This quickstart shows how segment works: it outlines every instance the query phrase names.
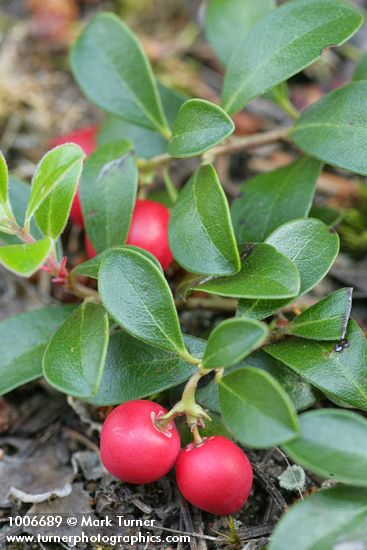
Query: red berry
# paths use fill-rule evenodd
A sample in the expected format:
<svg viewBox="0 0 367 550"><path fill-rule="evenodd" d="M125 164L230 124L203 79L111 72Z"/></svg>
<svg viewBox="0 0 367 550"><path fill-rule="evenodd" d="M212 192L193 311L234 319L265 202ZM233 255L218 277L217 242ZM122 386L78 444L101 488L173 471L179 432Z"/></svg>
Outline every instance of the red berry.
<svg viewBox="0 0 367 550"><path fill-rule="evenodd" d="M207 512L217 515L227 515L238 511L246 501L250 493L253 480L253 474L251 465L245 453L235 444L223 436L212 436L204 440L198 447L191 443L180 452L176 465L176 476L178 487L185 498L193 505Z"/></svg>
<svg viewBox="0 0 367 550"><path fill-rule="evenodd" d="M101 460L108 471L116 477L126 482L137 484L151 483L165 476L175 463L180 449L180 437L173 422L163 433L153 424L156 418L167 412L160 404L146 400L133 400L116 407L108 416L103 425L100 442Z"/></svg>
<svg viewBox="0 0 367 550"><path fill-rule="evenodd" d="M173 261L173 257L169 247L168 238L168 223L170 214L168 209L163 205L159 203L147 200L137 200L133 214L130 230L127 240L127 244L134 245L146 250L156 257L161 264L164 270L168 268Z"/></svg>
<svg viewBox="0 0 367 550"><path fill-rule="evenodd" d="M174 259L169 248L168 239L168 228L169 212L167 208L161 204L151 201L137 199L132 218L130 229L126 244L137 246L146 250L155 256L161 264L163 269L167 269ZM93 258L96 254L88 237L86 236L85 243L87 254L89 258Z"/></svg>
<svg viewBox="0 0 367 550"><path fill-rule="evenodd" d="M52 140L49 144L50 148L67 143L73 143L80 146L87 156L91 154L95 149L97 145L96 141L96 137L98 129L96 126L89 126L74 131L66 135L60 136ZM70 218L73 223L83 228L84 224L80 201L79 188L76 194L75 194L70 213Z"/></svg>

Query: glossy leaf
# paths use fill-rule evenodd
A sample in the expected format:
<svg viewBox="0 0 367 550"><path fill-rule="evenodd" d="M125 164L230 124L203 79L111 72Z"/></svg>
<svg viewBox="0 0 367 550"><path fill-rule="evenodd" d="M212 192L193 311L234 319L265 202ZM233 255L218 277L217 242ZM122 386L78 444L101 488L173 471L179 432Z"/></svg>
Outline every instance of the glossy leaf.
<svg viewBox="0 0 367 550"><path fill-rule="evenodd" d="M98 390L102 376L106 355L109 336L109 328L107 311L101 306L91 303L85 302L69 316L51 339L48 345L43 358L43 372L46 379L51 385L60 391L78 397L83 398L95 395Z"/></svg>
<svg viewBox="0 0 367 550"><path fill-rule="evenodd" d="M202 368L207 369L214 369L228 367L237 363L256 348L260 346L264 341L268 333L267 325L255 321L240 319L227 319L215 327L209 337L202 363Z"/></svg>
<svg viewBox="0 0 367 550"><path fill-rule="evenodd" d="M29 220L45 200L58 186L62 185L69 180L70 173L75 173L75 167L79 166L84 157L82 149L78 146L70 143L59 146L47 152L41 160L34 174L29 201L26 213L26 222Z"/></svg>
<svg viewBox="0 0 367 550"><path fill-rule="evenodd" d="M150 64L135 34L117 17L110 13L102 13L93 18L75 43L72 50L71 59L72 70L77 81L83 91L89 99L102 109L135 124L167 134L167 124Z"/></svg>
<svg viewBox="0 0 367 550"><path fill-rule="evenodd" d="M300 284L299 273L295 265L287 258L273 247L267 244L257 244L249 248L246 256L242 261L240 272L231 277L210 278L192 285L192 288L212 294L217 294L230 297L258 299L257 298L267 299L293 297L299 293Z"/></svg>
<svg viewBox="0 0 367 550"><path fill-rule="evenodd" d="M138 173L136 165L129 142L122 141L102 146L90 155L86 161L80 185L80 196L87 234L97 254L112 246L122 245L128 234L136 198L138 182Z"/></svg>
<svg viewBox="0 0 367 550"><path fill-rule="evenodd" d="M87 400L97 406L114 405L130 400L143 398L175 386L184 382L197 370L193 365L186 362L175 353L156 348L134 338L125 332L121 331L111 336L102 379L97 395ZM194 355L201 354L205 347L205 341L189 336L184 336L184 341L188 351Z"/></svg>
<svg viewBox="0 0 367 550"><path fill-rule="evenodd" d="M206 8L205 27L207 38L219 59L223 64L227 64L233 52L246 33L252 28L255 23L269 13L275 6L274 0L241 0L210 0Z"/></svg>
<svg viewBox="0 0 367 550"><path fill-rule="evenodd" d="M187 354L183 341L176 310L171 292L167 282L162 273L150 259L133 249L119 249L108 251L102 260L99 273L99 290L102 301L107 310L120 326L133 336L153 346L183 355Z"/></svg>
<svg viewBox="0 0 367 550"><path fill-rule="evenodd" d="M208 101L199 99L190 99L183 104L179 111L173 127L172 137L170 139L168 147L168 153L174 157L183 158L198 155L209 149L230 135L234 129L234 124L230 117L218 106Z"/></svg>
<svg viewBox="0 0 367 550"><path fill-rule="evenodd" d="M290 136L297 146L305 152L328 163L359 174L367 175L367 164L366 149L364 145L367 138L367 81L357 81L334 91L321 99L304 112L291 130Z"/></svg>
<svg viewBox="0 0 367 550"><path fill-rule="evenodd" d="M83 155L78 151L77 159L64 173L60 178L57 184L42 202L35 212L35 219L44 236L51 237L54 241L58 238L64 229L68 219L73 199L78 187L79 181L81 175L83 159ZM49 168L50 172L53 170L51 165Z"/></svg>
<svg viewBox="0 0 367 550"><path fill-rule="evenodd" d="M318 220L312 219L307 219L303 220L295 220L284 225L275 230L265 241L270 244L291 260L292 260L299 270L301 277L301 281L300 294L304 294L310 290L324 277L331 267L339 251L339 240L335 231Z"/></svg>
<svg viewBox="0 0 367 550"><path fill-rule="evenodd" d="M367 489L344 486L338 486L327 490L322 490L291 507L289 511L284 515L276 527L270 543L269 550L323 550L355 548L362 548L365 540L365 525L367 517Z"/></svg>
<svg viewBox="0 0 367 550"><path fill-rule="evenodd" d="M305 413L300 417L301 431L300 438L283 446L286 453L297 463L320 476L362 487L367 487L367 420L355 413L336 409L322 409Z"/></svg>
<svg viewBox="0 0 367 550"><path fill-rule="evenodd" d="M236 273L240 268L240 259L232 227L227 200L214 168L209 165L204 165L194 174L181 192L178 199L171 212L169 224L169 242L171 251L178 263L190 272L212 275L228 275Z"/></svg>
<svg viewBox="0 0 367 550"><path fill-rule="evenodd" d="M266 240L295 263L299 270L301 278L300 294L304 294L314 287L324 277L331 267L338 253L339 247L339 239L334 230L329 228L319 220L311 219L296 220L283 225L273 232ZM241 317L251 318L260 320L268 317L288 304L290 299L280 300L244 299L239 302L238 306L237 315Z"/></svg>
<svg viewBox="0 0 367 550"><path fill-rule="evenodd" d="M258 175L241 186L241 195L233 201L231 209L232 218L236 236L238 242L262 242L274 230L284 223L297 218L306 217L310 209L317 179L319 175L321 166L319 162L310 158L304 157L291 164L268 173Z"/></svg>
<svg viewBox="0 0 367 550"><path fill-rule="evenodd" d="M219 380L219 394L222 417L230 432L244 445L257 448L263 448L275 446L295 438L299 432L297 415L292 403L278 382L268 373L259 369L249 367L230 373Z"/></svg>
<svg viewBox="0 0 367 550"><path fill-rule="evenodd" d="M310 383L317 387L338 404L344 404L367 411L367 348L366 339L362 331L354 321L350 321L346 335L346 344L338 351L340 346L336 343L308 341L303 339L294 337L282 342L265 347L265 351L291 368Z"/></svg>
<svg viewBox="0 0 367 550"><path fill-rule="evenodd" d="M3 155L0 150L0 216L1 214L1 206L8 206L8 171L7 164Z"/></svg>
<svg viewBox="0 0 367 550"><path fill-rule="evenodd" d="M315 404L317 397L314 390L309 383L285 365L260 349L256 351L246 358L239 366L250 366L255 368L259 368L267 372L276 379L291 399L296 410L299 411L305 410Z"/></svg>
<svg viewBox="0 0 367 550"><path fill-rule="evenodd" d="M28 244L21 244L7 245L0 247L0 263L9 270L21 276L29 277L39 269L46 259L51 248L52 242L49 238L47 238Z"/></svg>
<svg viewBox="0 0 367 550"><path fill-rule="evenodd" d="M72 271L72 275L79 275L87 277L94 279L98 279L100 265L105 255L110 249L107 249L100 254L93 258L82 263L77 265ZM111 249L116 249L117 250L126 248L135 250L144 256L145 256L151 261L163 272L161 265L155 256L154 256L147 251L133 245L125 245L123 246L111 247Z"/></svg>
<svg viewBox="0 0 367 550"><path fill-rule="evenodd" d="M148 158L162 154L168 151L168 141L161 134L156 131L137 126L108 113L98 133L97 139L98 145L103 145L125 139L132 143L137 156L143 158ZM188 98L188 96L171 88L158 84L158 86L164 110L169 124L173 125L180 107Z"/></svg>
<svg viewBox="0 0 367 550"><path fill-rule="evenodd" d="M307 309L297 317L286 327L285 332L299 337L317 340L336 340L344 338L350 313L352 302L352 288L343 288L331 294Z"/></svg>
<svg viewBox="0 0 367 550"><path fill-rule="evenodd" d="M34 310L8 318L0 322L0 347L1 363L0 396L21 385L42 376L42 357L48 341L60 325L71 313L74 306L53 306L47 308Z"/></svg>
<svg viewBox="0 0 367 550"><path fill-rule="evenodd" d="M296 0L283 5L258 22L245 36L232 55L225 77L222 98L223 108L230 114L238 112L253 98L263 93L277 84L286 80L317 60L330 45L337 46L343 43L355 33L362 23L362 17L353 7L338 0Z"/></svg>

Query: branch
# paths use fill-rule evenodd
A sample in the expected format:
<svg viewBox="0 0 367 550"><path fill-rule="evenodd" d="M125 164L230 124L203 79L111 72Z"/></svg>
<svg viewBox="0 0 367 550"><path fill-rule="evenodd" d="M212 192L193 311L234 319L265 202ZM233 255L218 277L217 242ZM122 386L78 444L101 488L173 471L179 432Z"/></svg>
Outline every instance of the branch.
<svg viewBox="0 0 367 550"><path fill-rule="evenodd" d="M267 131L240 137L236 137L230 138L221 145L215 147L206 152L201 156L204 158L209 158L213 160L217 157L223 155L230 154L253 147L256 147L282 140L288 139L287 138L289 127ZM175 158L166 153L147 159L143 159L139 158L137 161L138 168L144 172L152 170L160 166L164 166Z"/></svg>

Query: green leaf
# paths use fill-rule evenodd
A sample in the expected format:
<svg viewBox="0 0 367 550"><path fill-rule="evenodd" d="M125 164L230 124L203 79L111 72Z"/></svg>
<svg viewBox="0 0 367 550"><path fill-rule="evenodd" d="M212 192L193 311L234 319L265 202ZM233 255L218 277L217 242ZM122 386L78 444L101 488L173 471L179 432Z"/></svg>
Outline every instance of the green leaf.
<svg viewBox="0 0 367 550"><path fill-rule="evenodd" d="M362 24L363 19L353 7L338 0L296 0L279 7L257 23L245 36L236 49L231 57L225 77L222 95L223 108L230 114L238 112L253 98L263 93L272 87L296 74L320 58L326 48L341 45L353 35Z"/></svg>
<svg viewBox="0 0 367 550"><path fill-rule="evenodd" d="M79 275L89 277L94 279L98 279L100 265L105 255L111 249L118 250L127 248L135 250L144 256L145 256L151 261L163 272L161 265L155 256L145 250L133 245L125 245L123 246L111 247L95 257L82 263L78 265L70 272L74 275Z"/></svg>
<svg viewBox="0 0 367 550"><path fill-rule="evenodd" d="M343 217L343 212L340 210L326 206L313 206L310 210L309 214L311 218L315 218L318 219L327 225L334 227L339 224Z"/></svg>
<svg viewBox="0 0 367 550"><path fill-rule="evenodd" d="M297 411L305 410L316 403L316 397L310 385L294 372L283 364L261 350L257 350L242 361L238 365L228 368L227 372L233 372L248 367L259 368L269 373L272 377L276 379L290 398L294 406ZM198 402L204 407L217 412L220 412L218 385L214 379L198 390L196 394Z"/></svg>
<svg viewBox="0 0 367 550"><path fill-rule="evenodd" d="M289 511L285 514L277 525L271 539L269 550L321 550L362 548L365 540L365 524L367 517L367 489L344 486L338 486L327 490L322 490L291 507Z"/></svg>
<svg viewBox="0 0 367 550"><path fill-rule="evenodd" d="M86 162L81 180L80 193L82 207L87 233L96 252L101 252L107 248L123 244L128 234L136 198L138 179L138 172L129 142L122 141L102 146L89 156Z"/></svg>
<svg viewBox="0 0 367 550"><path fill-rule="evenodd" d="M0 247L0 263L7 269L21 276L29 277L39 269L46 259L52 246L52 241L48 238L28 244L20 244L8 245Z"/></svg>
<svg viewBox="0 0 367 550"><path fill-rule="evenodd" d="M344 338L350 313L352 302L352 288L343 288L331 294L306 310L292 321L285 329L285 333L305 338L319 340L336 340Z"/></svg>
<svg viewBox="0 0 367 550"><path fill-rule="evenodd" d="M267 325L255 321L240 319L227 319L216 326L209 336L208 343L203 357L202 366L203 369L214 369L228 367L237 363L256 348L260 346L264 341L268 333Z"/></svg>
<svg viewBox="0 0 367 550"><path fill-rule="evenodd" d="M230 117L218 106L208 101L197 99L190 99L183 104L179 111L173 127L173 132L168 147L168 151L171 156L181 158L190 157L198 155L209 149L229 136L234 130L234 124Z"/></svg>
<svg viewBox="0 0 367 550"><path fill-rule="evenodd" d="M313 288L327 273L331 267L339 251L339 239L335 231L318 220L311 219L295 220L283 225L274 231L265 241L270 244L283 254L293 261L298 268L301 275L301 283L300 294L304 294Z"/></svg>
<svg viewBox="0 0 367 550"><path fill-rule="evenodd" d="M1 206L8 206L8 178L9 180L7 164L5 158L0 150L0 215L1 213Z"/></svg>
<svg viewBox="0 0 367 550"><path fill-rule="evenodd" d="M127 249L110 250L106 253L101 263L99 274L99 290L102 302L112 317L131 335L153 346L177 353L182 356L187 356L171 291L161 270L149 259L135 250Z"/></svg>
<svg viewBox="0 0 367 550"><path fill-rule="evenodd" d="M367 80L367 53L363 53L360 57L356 65L355 70L353 74L353 81L363 80Z"/></svg>
<svg viewBox="0 0 367 550"><path fill-rule="evenodd" d="M283 446L286 453L297 463L320 476L362 487L367 487L367 420L355 413L336 409L322 409L305 413L300 417L301 431L300 438Z"/></svg>
<svg viewBox="0 0 367 550"><path fill-rule="evenodd" d="M184 382L197 370L195 366L186 362L175 353L153 347L132 337L123 330L111 336L102 380L97 395L87 400L97 406L114 405L130 400L143 398L175 386ZM205 341L189 336L184 336L184 340L188 350L194 355L201 353L205 347Z"/></svg>
<svg viewBox="0 0 367 550"><path fill-rule="evenodd" d="M214 168L210 165L204 165L192 176L181 192L178 199L171 212L169 223L169 242L172 253L178 263L190 272L212 275L229 275L238 272L240 268L240 259L232 227L227 200Z"/></svg>
<svg viewBox="0 0 367 550"><path fill-rule="evenodd" d="M103 373L109 337L109 326L107 313L103 307L96 304L85 302L73 312L71 316L67 318L51 339L48 345L43 358L43 373L48 383L60 391L81 398L91 397L97 393Z"/></svg>
<svg viewBox="0 0 367 550"><path fill-rule="evenodd" d="M53 306L47 308L34 310L11 317L0 322L0 347L1 363L0 396L21 385L42 376L42 357L48 341L60 325L71 313L75 306Z"/></svg>
<svg viewBox="0 0 367 550"><path fill-rule="evenodd" d="M294 406L297 411L305 410L315 404L316 400L316 396L310 384L285 365L261 350L257 350L245 359L239 366L248 366L261 369L267 372L276 379L293 402Z"/></svg>
<svg viewBox="0 0 367 550"><path fill-rule="evenodd" d="M292 297L296 296L299 292L300 284L299 273L293 262L280 253L273 247L268 244L258 244L249 246L245 257L242 261L240 272L231 277L208 278L191 286L191 288L212 294L218 294L223 296L254 299L259 298L266 299Z"/></svg>
<svg viewBox="0 0 367 550"><path fill-rule="evenodd" d="M243 37L252 27L255 23L269 13L275 6L274 0L241 0L210 0L206 8L205 27L207 38L217 56L222 63L226 65L230 59L231 55Z"/></svg>
<svg viewBox="0 0 367 550"><path fill-rule="evenodd" d="M317 179L320 173L321 163L311 158L304 157L289 165L268 173L258 175L241 186L241 195L233 201L231 209L233 224L238 242L262 242L274 230L280 225L294 219L306 217L310 209Z"/></svg>
<svg viewBox="0 0 367 550"><path fill-rule="evenodd" d="M249 367L230 373L219 380L219 394L222 417L230 432L245 446L260 448L272 447L295 438L299 432L297 414L290 399L276 380L268 373L259 369Z"/></svg>
<svg viewBox="0 0 367 550"><path fill-rule="evenodd" d="M154 76L148 60L135 34L117 17L110 13L103 13L95 16L82 33L74 45L71 54L71 64L74 75L79 85L88 98L102 109L135 124L167 134L168 130L166 119L163 111Z"/></svg>
<svg viewBox="0 0 367 550"><path fill-rule="evenodd" d="M76 166L79 167L84 155L83 151L79 146L70 143L58 146L44 155L39 164L33 177L31 191L27 209L25 222L27 223L36 211L50 194L59 186L67 185L68 180L69 182L72 173L75 177Z"/></svg>
<svg viewBox="0 0 367 550"><path fill-rule="evenodd" d="M317 387L335 402L344 404L367 411L367 348L366 339L362 331L354 321L349 321L346 336L347 346L340 351L336 343L308 341L303 339L294 337L282 342L265 347L265 351L291 368L310 383Z"/></svg>
<svg viewBox="0 0 367 550"><path fill-rule="evenodd" d="M112 115L107 114L98 134L97 141L99 145L103 145L125 139L132 143L137 156L143 158L148 158L162 154L167 152L168 146L168 142L162 135L155 131L131 124L122 119ZM188 96L171 88L158 84L158 86L164 110L169 124L173 124L179 109L184 102L188 99Z"/></svg>
<svg viewBox="0 0 367 550"><path fill-rule="evenodd" d="M35 219L43 235L56 240L63 231L67 222L74 196L77 190L78 185L82 170L83 157L78 150L78 156L76 160L64 173L57 184L42 202L35 212ZM49 170L52 171L52 164Z"/></svg>
<svg viewBox="0 0 367 550"><path fill-rule="evenodd" d="M367 138L367 81L357 81L334 91L321 99L305 111L290 131L290 136L297 146L305 152L328 163L359 174L367 175L367 168L366 151L364 144Z"/></svg>
<svg viewBox="0 0 367 550"><path fill-rule="evenodd" d="M300 294L304 294L314 287L324 277L331 267L338 253L339 247L339 239L335 231L318 220L312 219L295 220L280 227L267 238L266 242L273 245L296 265L301 276ZM246 299L239 302L237 316L261 320L266 318L288 304L292 300L250 300Z"/></svg>
<svg viewBox="0 0 367 550"><path fill-rule="evenodd" d="M9 177L9 198L15 218L19 226L24 226L25 215L31 190L31 186L21 180L11 175ZM0 232L0 240L1 244L21 244L19 238L14 235L3 233ZM37 239L41 239L43 236L41 232L33 219L31 221L31 234Z"/></svg>

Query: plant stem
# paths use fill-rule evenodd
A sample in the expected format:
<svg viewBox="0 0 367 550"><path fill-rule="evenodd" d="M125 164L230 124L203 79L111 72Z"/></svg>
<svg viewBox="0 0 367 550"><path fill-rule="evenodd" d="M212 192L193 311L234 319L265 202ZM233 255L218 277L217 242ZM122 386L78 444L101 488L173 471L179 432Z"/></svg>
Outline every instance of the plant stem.
<svg viewBox="0 0 367 550"><path fill-rule="evenodd" d="M241 151L251 147L261 146L267 144L286 139L289 131L289 127L284 128L279 128L246 136L229 138L226 142L213 148L204 154L214 160L216 157ZM137 161L138 168L143 171L150 171L160 166L166 165L173 157L167 153L165 153L148 159L143 159L139 158Z"/></svg>

